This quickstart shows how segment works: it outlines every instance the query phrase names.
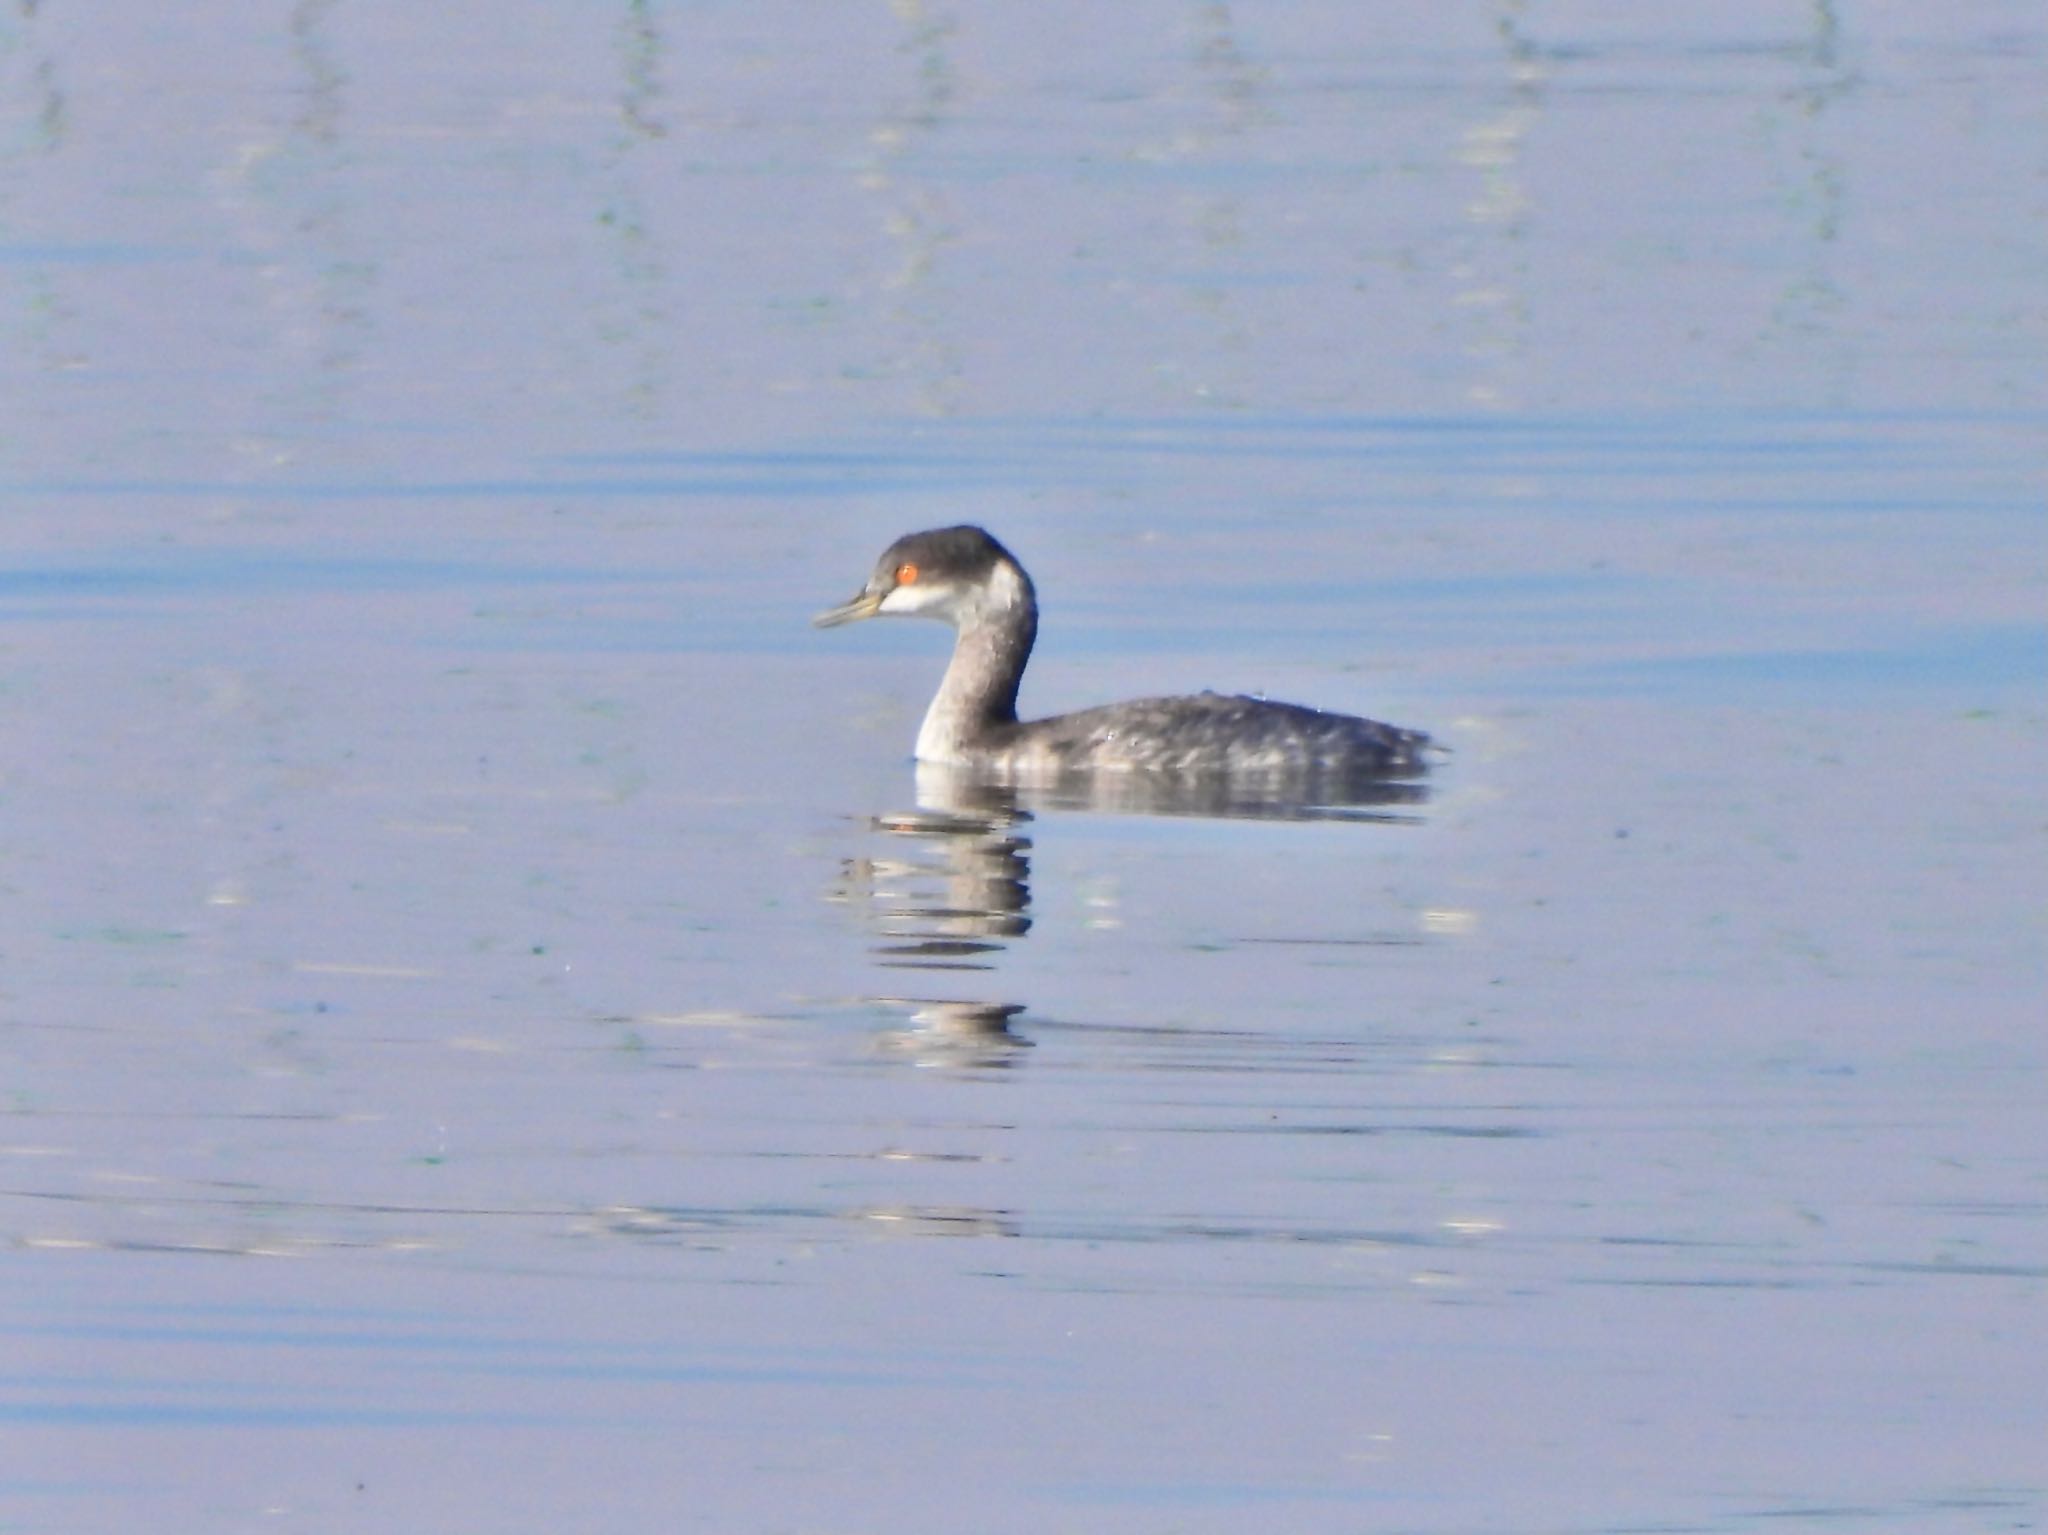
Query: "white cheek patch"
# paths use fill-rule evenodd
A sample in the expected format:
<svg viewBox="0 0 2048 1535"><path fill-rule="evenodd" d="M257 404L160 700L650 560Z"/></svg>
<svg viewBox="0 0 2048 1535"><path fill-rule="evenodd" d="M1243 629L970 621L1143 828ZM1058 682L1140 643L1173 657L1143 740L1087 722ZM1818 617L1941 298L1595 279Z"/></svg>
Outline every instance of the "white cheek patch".
<svg viewBox="0 0 2048 1535"><path fill-rule="evenodd" d="M914 616L928 613L940 607L945 599L945 592L937 586L912 584L896 586L884 597L878 608L879 613L900 616Z"/></svg>

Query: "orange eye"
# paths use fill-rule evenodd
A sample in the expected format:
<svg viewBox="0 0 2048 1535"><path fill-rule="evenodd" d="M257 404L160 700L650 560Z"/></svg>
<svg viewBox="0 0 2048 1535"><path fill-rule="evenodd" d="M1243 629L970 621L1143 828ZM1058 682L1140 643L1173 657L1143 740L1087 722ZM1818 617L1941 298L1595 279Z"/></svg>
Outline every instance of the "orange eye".
<svg viewBox="0 0 2048 1535"><path fill-rule="evenodd" d="M895 580L898 585L907 585L915 583L919 575L918 567L913 563L906 562L898 566L894 572Z"/></svg>

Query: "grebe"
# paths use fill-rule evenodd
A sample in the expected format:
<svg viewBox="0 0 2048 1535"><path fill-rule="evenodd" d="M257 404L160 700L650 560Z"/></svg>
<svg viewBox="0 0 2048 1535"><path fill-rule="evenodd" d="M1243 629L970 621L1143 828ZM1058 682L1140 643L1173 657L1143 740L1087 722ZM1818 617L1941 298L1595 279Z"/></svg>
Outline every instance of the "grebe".
<svg viewBox="0 0 2048 1535"><path fill-rule="evenodd" d="M1349 781L1411 777L1424 771L1428 735L1362 718L1244 696L1198 695L1140 699L1029 722L1018 721L1017 692L1036 636L1037 608L1033 584L1019 562L979 526L960 526L905 535L884 551L863 590L849 602L815 616L818 628L879 616L926 616L949 622L957 632L952 658L919 732L914 753L920 761L969 767L1004 780L1030 782L1100 772L1256 778L1314 790Z"/></svg>

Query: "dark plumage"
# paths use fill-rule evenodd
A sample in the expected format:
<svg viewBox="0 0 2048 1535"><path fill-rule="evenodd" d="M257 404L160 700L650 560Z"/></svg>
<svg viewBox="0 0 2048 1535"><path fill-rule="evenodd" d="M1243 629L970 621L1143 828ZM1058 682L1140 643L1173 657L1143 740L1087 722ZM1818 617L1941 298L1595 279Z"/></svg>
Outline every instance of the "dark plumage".
<svg viewBox="0 0 2048 1535"><path fill-rule="evenodd" d="M1424 770L1428 735L1358 717L1236 695L1203 694L1133 700L1026 723L1017 720L1015 696L1036 635L1037 609L1033 584L1014 557L982 528L963 526L906 535L889 546L859 596L814 620L824 627L876 616L927 616L950 622L958 633L952 659L918 736L918 759L973 767L1009 781L1031 782L1107 772L1259 779L1314 791L1352 780L1409 777Z"/></svg>

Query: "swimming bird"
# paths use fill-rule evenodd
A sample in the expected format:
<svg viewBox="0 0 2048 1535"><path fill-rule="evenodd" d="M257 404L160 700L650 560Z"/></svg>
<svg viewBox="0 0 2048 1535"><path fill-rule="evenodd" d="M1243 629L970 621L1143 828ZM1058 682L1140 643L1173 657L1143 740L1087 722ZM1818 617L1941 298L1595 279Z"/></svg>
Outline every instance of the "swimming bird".
<svg viewBox="0 0 2048 1535"><path fill-rule="evenodd" d="M1012 553L981 527L966 525L907 534L885 549L859 595L814 617L819 628L880 616L920 616L943 620L957 631L952 657L918 734L914 753L920 761L971 768L1003 782L1033 783L1085 774L1120 773L1249 779L1316 792L1335 783L1414 777L1426 769L1427 734L1349 715L1240 695L1201 694L1138 699L1027 722L1016 715L1017 692L1037 634L1038 608L1033 582Z"/></svg>

